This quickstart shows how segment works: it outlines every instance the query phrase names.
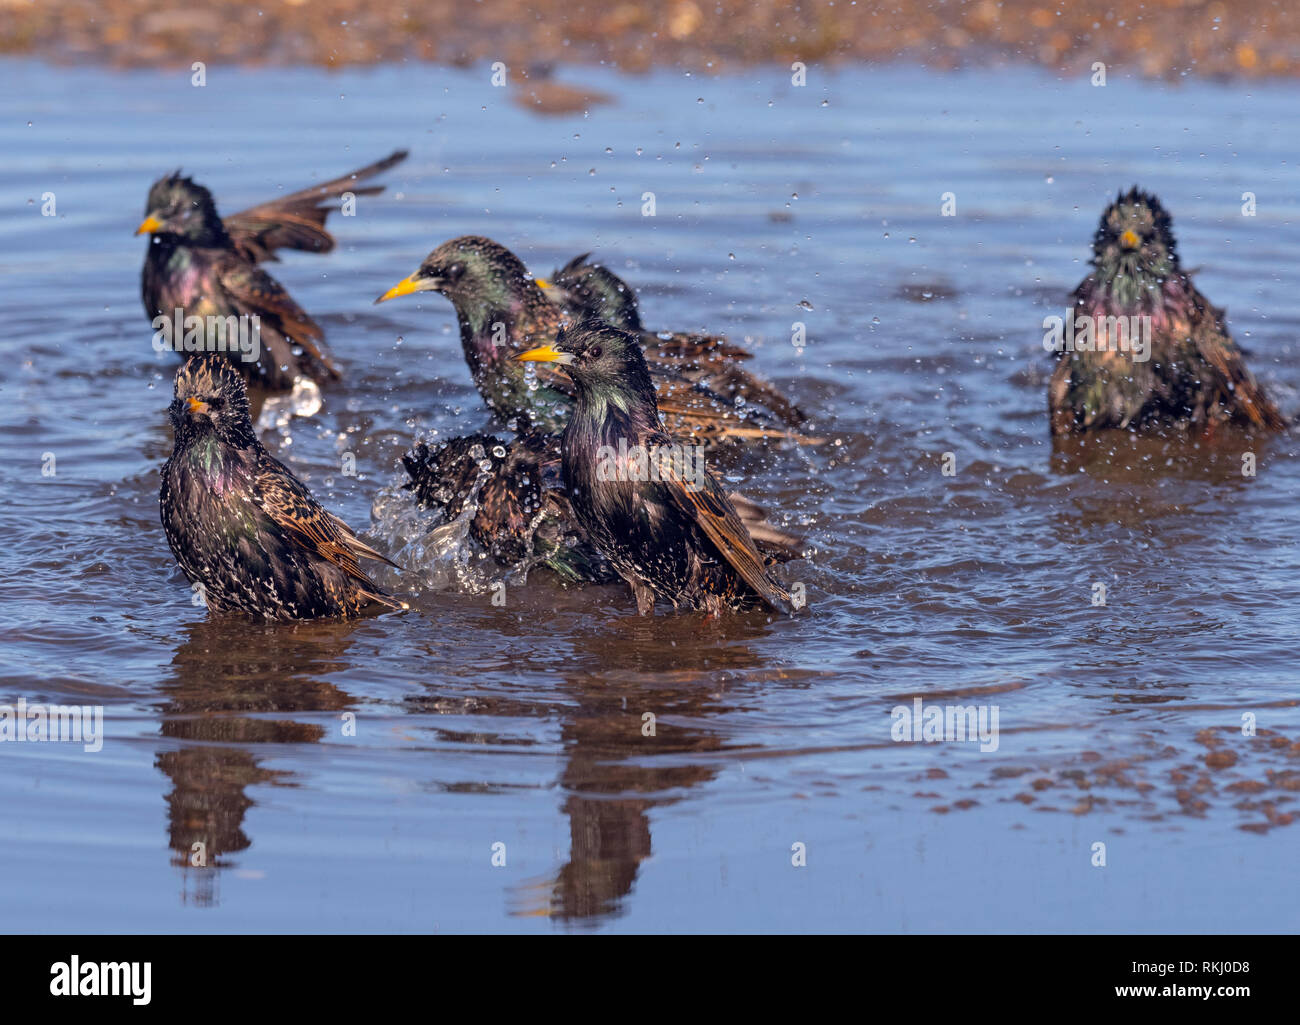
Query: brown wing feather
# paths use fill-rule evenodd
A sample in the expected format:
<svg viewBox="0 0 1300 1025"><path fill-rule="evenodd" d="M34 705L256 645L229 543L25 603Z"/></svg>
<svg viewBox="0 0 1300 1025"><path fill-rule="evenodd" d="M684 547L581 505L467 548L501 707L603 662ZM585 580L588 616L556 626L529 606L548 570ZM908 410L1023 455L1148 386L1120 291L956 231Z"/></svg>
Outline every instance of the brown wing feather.
<svg viewBox="0 0 1300 1025"><path fill-rule="evenodd" d="M273 260L276 249L287 248L316 252L329 252L335 245L334 239L324 228L327 216L335 207L330 203L348 191L356 195L374 195L383 191L383 185L357 187L358 183L381 173L405 159L408 151L398 150L381 160L327 182L312 186L231 215L222 221L236 246L252 263Z"/></svg>
<svg viewBox="0 0 1300 1025"><path fill-rule="evenodd" d="M1196 314L1192 328L1191 338L1201 358L1216 371L1220 378L1222 388L1232 404L1238 407L1254 425L1271 430L1285 430L1287 421L1247 368L1241 351L1227 333L1223 325L1222 311L1215 309L1200 294L1196 293Z"/></svg>
<svg viewBox="0 0 1300 1025"><path fill-rule="evenodd" d="M220 269L220 284L241 314L258 316L268 321L269 325L303 350L308 362L320 368L331 378L338 378L340 373L323 346L323 331L278 282L259 268L236 258L230 260ZM297 359L290 353L273 352L278 365L293 365Z"/></svg>
<svg viewBox="0 0 1300 1025"><path fill-rule="evenodd" d="M255 492L261 509L288 537L316 556L337 566L349 577L361 585L364 594L369 598L393 608L405 608L404 604L382 593L360 567L359 556L373 558L396 565L361 541L342 520L323 509L283 464L268 455L264 455L255 480Z"/></svg>
<svg viewBox="0 0 1300 1025"><path fill-rule="evenodd" d="M711 358L724 357L735 360L752 360L752 353L720 336L675 332L648 332L642 337L647 362L652 362L656 357L701 364Z"/></svg>
<svg viewBox="0 0 1300 1025"><path fill-rule="evenodd" d="M690 435L697 440L708 442L746 438L775 438L793 440L800 444L821 445L825 439L800 434L782 427L763 426L747 422L709 393L690 381L661 374L655 374L656 402L666 421L666 432L675 435Z"/></svg>
<svg viewBox="0 0 1300 1025"><path fill-rule="evenodd" d="M740 397L751 403L756 403L787 424L794 426L806 422L807 416L774 387L751 373L742 365L742 361L752 359L751 353L719 336L677 333L664 335L646 333L642 337L646 359L652 369L661 369L705 386L715 394L726 397Z"/></svg>
<svg viewBox="0 0 1300 1025"><path fill-rule="evenodd" d="M789 613L793 611L789 594L772 581L766 571L765 561L746 530L732 504L710 473L703 486L693 490L667 459L660 468L661 478L677 507L690 516L720 554L754 592L775 611Z"/></svg>

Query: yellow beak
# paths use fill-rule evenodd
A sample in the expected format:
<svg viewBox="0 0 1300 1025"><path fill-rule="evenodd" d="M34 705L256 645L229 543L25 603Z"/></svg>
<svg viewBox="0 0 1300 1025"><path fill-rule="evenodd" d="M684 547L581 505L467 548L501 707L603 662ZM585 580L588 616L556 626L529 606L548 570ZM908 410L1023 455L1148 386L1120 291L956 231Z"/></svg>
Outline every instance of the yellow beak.
<svg viewBox="0 0 1300 1025"><path fill-rule="evenodd" d="M192 396L186 398L189 414L206 413L209 411L209 404Z"/></svg>
<svg viewBox="0 0 1300 1025"><path fill-rule="evenodd" d="M535 283L538 287L544 290L550 289L554 287L554 284L545 279L540 278L536 278Z"/></svg>
<svg viewBox="0 0 1300 1025"><path fill-rule="evenodd" d="M560 352L551 345L546 344L515 355L513 359L519 361L550 362L568 363L572 361L572 356L567 353Z"/></svg>
<svg viewBox="0 0 1300 1025"><path fill-rule="evenodd" d="M1140 244L1140 237L1131 229L1127 229L1120 237L1120 242L1123 247L1131 250L1139 248Z"/></svg>
<svg viewBox="0 0 1300 1025"><path fill-rule="evenodd" d="M147 233L151 234L157 232L163 227L162 221L151 215L146 217L134 233L136 236Z"/></svg>
<svg viewBox="0 0 1300 1025"><path fill-rule="evenodd" d="M425 290L425 284L419 280L417 271L401 281L375 300L375 304L381 303L394 298Z"/></svg>

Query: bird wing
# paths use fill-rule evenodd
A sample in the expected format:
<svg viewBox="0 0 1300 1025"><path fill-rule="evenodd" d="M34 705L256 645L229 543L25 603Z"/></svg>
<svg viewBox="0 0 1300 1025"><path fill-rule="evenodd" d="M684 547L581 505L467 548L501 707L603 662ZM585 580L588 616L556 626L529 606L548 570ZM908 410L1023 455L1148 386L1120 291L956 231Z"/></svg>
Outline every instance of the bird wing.
<svg viewBox="0 0 1300 1025"><path fill-rule="evenodd" d="M328 214L337 207L332 201L349 192L355 195L373 195L383 191L383 185L357 187L357 183L379 174L404 160L409 152L399 149L382 160L334 179L267 202L228 216L223 222L236 247L246 258L255 263L276 259L275 250L285 248L316 252L329 252L334 246L334 238L323 228Z"/></svg>
<svg viewBox="0 0 1300 1025"><path fill-rule="evenodd" d="M1196 310L1190 335L1191 341L1201 359L1218 373L1222 389L1256 426L1272 430L1285 430L1287 421L1247 368L1241 351L1223 326L1223 312L1213 307L1197 292L1195 296Z"/></svg>
<svg viewBox="0 0 1300 1025"><path fill-rule="evenodd" d="M374 584L360 567L359 558L369 558L400 567L357 538L351 529L339 518L323 509L302 483L295 478L289 469L269 455L263 454L254 481L254 497L258 506L287 537L314 555L337 566L371 592L376 590Z"/></svg>
<svg viewBox="0 0 1300 1025"><path fill-rule="evenodd" d="M656 387L656 402L671 434L688 434L698 441L710 443L743 439L776 438L792 440L800 444L818 445L824 443L824 438L801 434L775 424L771 419L754 415L760 411L750 408L742 415L737 408L715 394L703 382L693 382L651 369Z"/></svg>
<svg viewBox="0 0 1300 1025"><path fill-rule="evenodd" d="M234 254L219 269L220 283L239 314L264 318L274 330L266 340L272 346L275 365L293 366L300 360L290 351L274 351L285 347L282 340L274 337L276 332L302 348L313 371L319 368L332 378L339 378L339 371L323 347L323 331L278 282L262 269Z"/></svg>
<svg viewBox="0 0 1300 1025"><path fill-rule="evenodd" d="M713 358L726 358L734 360L752 360L752 353L721 336L679 332L647 332L641 338L647 361L660 357L667 360L678 360L690 363L704 363Z"/></svg>
<svg viewBox="0 0 1300 1025"><path fill-rule="evenodd" d="M767 576L764 560L744 526L734 507L710 472L705 471L702 481L687 481L673 460L663 460L659 468L660 479L674 504L693 521L725 560L754 592L774 611L789 613L793 611L790 596Z"/></svg>
<svg viewBox="0 0 1300 1025"><path fill-rule="evenodd" d="M807 416L774 387L753 374L741 364L752 357L751 353L719 336L683 333L647 333L641 337L648 366L677 374L707 387L711 392L728 397L741 397L751 404L758 404L787 424L796 426L806 421Z"/></svg>

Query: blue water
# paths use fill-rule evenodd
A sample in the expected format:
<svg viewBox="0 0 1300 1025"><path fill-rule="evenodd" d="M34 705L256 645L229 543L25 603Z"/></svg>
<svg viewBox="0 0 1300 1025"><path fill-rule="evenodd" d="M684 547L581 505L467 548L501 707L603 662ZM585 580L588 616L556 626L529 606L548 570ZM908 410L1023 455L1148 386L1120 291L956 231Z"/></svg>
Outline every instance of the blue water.
<svg viewBox="0 0 1300 1025"><path fill-rule="evenodd" d="M183 73L113 71L0 61L0 348L1 701L103 704L108 737L98 754L70 744L0 743L6 826L0 845L0 922L13 931L545 931L560 930L1172 931L1295 930L1293 798L1300 786L1300 695L1295 667L1300 458L1293 436L1182 444L1112 440L1054 459L1047 429L1042 323L1083 275L1097 215L1117 190L1138 182L1173 211L1182 254L1287 413L1300 411L1295 270L1300 264L1297 84L1159 84L1114 76L1104 89L1027 70L936 72L903 66L815 74L799 89L780 68L725 78L562 69L558 75L615 97L584 115L539 117L490 84L490 72L418 66L337 72L210 68L204 89ZM725 465L727 478L813 542L813 556L780 571L807 588L809 613L792 621L665 614L641 621L622 586L562 591L537 574L492 605L497 570L460 545L420 545L427 523L394 488L397 459L414 437L453 437L489 423L461 357L450 306L438 296L370 305L441 240L472 231L508 244L539 274L588 249L638 286L648 326L723 331L755 351L754 368L792 393L831 441L825 448L752 452ZM172 444L164 413L175 363L153 351L138 295L145 241L133 237L150 181L179 165L211 188L225 213L362 165L402 145L413 154L352 217L330 220L340 246L330 255L289 254L270 270L323 325L345 377L315 416L268 428L264 439L330 509L384 544L406 543L410 615L292 627L207 619L172 561L157 516L158 470ZM925 701L998 708L999 745L894 742L891 709ZM193 842L206 844L208 866L188 865ZM1209 752L1231 751L1234 764L1209 768ZM1244 451L1256 453L1258 476L1242 477ZM1242 217L1242 193L1255 193L1258 216Z"/></svg>

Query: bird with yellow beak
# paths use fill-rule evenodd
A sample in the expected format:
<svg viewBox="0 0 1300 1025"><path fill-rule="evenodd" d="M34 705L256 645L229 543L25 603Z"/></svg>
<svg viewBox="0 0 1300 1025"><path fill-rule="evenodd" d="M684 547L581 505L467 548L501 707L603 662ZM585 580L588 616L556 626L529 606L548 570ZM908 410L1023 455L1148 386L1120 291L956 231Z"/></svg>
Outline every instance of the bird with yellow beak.
<svg viewBox="0 0 1300 1025"><path fill-rule="evenodd" d="M1223 311L1213 306L1197 289L1179 259L1170 215L1154 195L1133 187L1105 209L1094 237L1090 272L1070 296L1070 343L1057 347L1057 363L1048 388L1051 429L1054 435L1083 433L1109 428L1140 431L1185 430L1203 432L1229 422L1248 429L1283 430L1288 422L1247 367L1241 350L1228 332Z"/></svg>

